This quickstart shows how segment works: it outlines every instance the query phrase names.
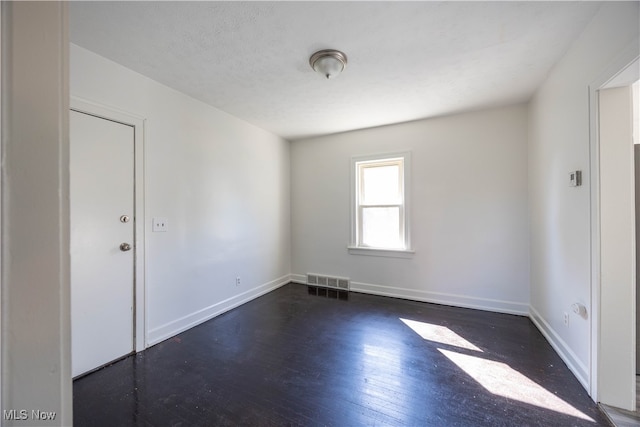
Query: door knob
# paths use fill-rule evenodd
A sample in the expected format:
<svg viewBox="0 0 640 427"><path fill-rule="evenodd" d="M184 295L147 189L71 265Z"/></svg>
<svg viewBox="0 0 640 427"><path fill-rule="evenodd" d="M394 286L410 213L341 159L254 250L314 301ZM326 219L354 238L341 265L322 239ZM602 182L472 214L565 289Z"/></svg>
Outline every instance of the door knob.
<svg viewBox="0 0 640 427"><path fill-rule="evenodd" d="M120 250L124 252L125 251L129 251L131 249L131 245L127 243L122 243L120 246Z"/></svg>

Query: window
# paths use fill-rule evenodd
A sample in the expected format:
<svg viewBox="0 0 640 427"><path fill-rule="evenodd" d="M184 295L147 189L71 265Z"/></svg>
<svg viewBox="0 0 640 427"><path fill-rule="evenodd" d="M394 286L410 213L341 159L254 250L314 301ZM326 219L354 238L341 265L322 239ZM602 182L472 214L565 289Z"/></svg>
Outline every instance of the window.
<svg viewBox="0 0 640 427"><path fill-rule="evenodd" d="M368 157L352 159L352 182L353 196L351 245L349 247L351 253L374 255L383 255L397 256L401 253L411 253L409 242L407 206L409 157L409 152L400 154Z"/></svg>

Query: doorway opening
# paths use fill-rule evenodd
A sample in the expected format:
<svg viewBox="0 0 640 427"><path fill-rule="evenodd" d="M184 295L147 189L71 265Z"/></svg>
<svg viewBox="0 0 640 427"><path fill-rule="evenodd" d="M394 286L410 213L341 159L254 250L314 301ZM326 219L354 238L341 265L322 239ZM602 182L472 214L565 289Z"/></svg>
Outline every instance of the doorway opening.
<svg viewBox="0 0 640 427"><path fill-rule="evenodd" d="M635 209L631 84L640 78L640 68L637 43L631 43L589 87L590 111L590 142L591 243L591 350L589 392L596 402L630 411L635 410L636 396L635 366L636 338L636 312Z"/></svg>
<svg viewBox="0 0 640 427"><path fill-rule="evenodd" d="M613 340L617 330L611 331L612 325L624 332L614 339L620 340L621 347L626 347L630 350L626 357L618 357L621 368L603 367L608 373L616 371L617 381L603 380L602 402L604 411L615 425L640 425L638 394L640 362L640 317L638 310L640 294L639 290L640 248L640 141L638 137L638 126L640 118L638 91L639 81L629 82L628 79L638 77L627 71L620 73L627 78L617 78L600 90L599 97L600 116L601 194L602 230L601 238L602 248L602 275L601 279L602 295L602 306L610 312L616 297L627 297L636 304L629 311L630 316L625 316L624 309L621 318L615 323L611 317L603 319L609 327L602 330L601 337L605 346ZM615 240L616 245L611 245L613 238L611 216L605 213L613 209L625 211L625 206L631 211L627 222L623 211L616 213L620 234ZM617 256L616 271L611 269L611 256ZM604 350L602 358L611 362L611 354ZM625 203L624 197L630 194L630 200ZM625 320L631 320L631 325L624 325ZM632 373L626 381L624 374ZM631 342L625 343L625 336ZM630 176L630 182L624 182ZM632 332L627 336L626 331Z"/></svg>

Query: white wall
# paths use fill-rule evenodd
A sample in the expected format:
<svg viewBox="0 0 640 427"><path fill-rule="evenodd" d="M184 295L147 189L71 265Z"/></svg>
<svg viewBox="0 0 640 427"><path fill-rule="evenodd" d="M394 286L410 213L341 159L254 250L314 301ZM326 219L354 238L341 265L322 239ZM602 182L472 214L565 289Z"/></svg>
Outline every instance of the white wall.
<svg viewBox="0 0 640 427"><path fill-rule="evenodd" d="M71 45L71 95L120 109L145 118L146 282L148 342L152 344L289 281L290 263L289 142L160 84L77 46ZM169 231L165 233L151 233L151 217L168 217ZM235 287L236 276L241 277L241 286Z"/></svg>
<svg viewBox="0 0 640 427"><path fill-rule="evenodd" d="M68 45L66 4L55 2L2 2L2 296L2 410L26 410L26 420L3 421L2 425L72 425L69 307L68 148ZM32 409L55 413L54 420L42 421L32 418Z"/></svg>
<svg viewBox="0 0 640 427"><path fill-rule="evenodd" d="M526 154L527 132L526 105L510 107L363 130L292 142L291 149L292 215L292 269L294 280L304 282L307 272L350 277L354 290L512 313L528 314L529 298L528 271L527 165ZM411 239L415 254L411 259L389 258L348 254L350 231L350 157L406 150L412 152Z"/></svg>
<svg viewBox="0 0 640 427"><path fill-rule="evenodd" d="M588 388L590 363L590 320L592 312L590 286L590 219L589 86L621 52L630 43L638 39L638 3L634 2L604 3L587 27L560 62L553 69L530 103L529 126L529 201L531 221L531 296L532 316L584 386ZM568 187L568 173L573 170L583 170L583 186L575 188ZM576 302L584 304L589 312L584 319L571 313L570 306ZM563 312L570 312L569 328L563 325Z"/></svg>

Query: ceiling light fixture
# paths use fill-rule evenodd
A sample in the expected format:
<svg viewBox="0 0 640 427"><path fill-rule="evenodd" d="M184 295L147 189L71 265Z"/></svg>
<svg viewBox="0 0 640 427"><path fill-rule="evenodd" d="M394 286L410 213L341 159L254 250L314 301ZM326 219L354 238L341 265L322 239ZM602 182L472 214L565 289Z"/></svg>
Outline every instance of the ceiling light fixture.
<svg viewBox="0 0 640 427"><path fill-rule="evenodd" d="M347 58L345 54L337 50L330 49L326 49L315 52L309 59L310 66L316 71L328 79L333 78L340 74L346 67L347 62Z"/></svg>

